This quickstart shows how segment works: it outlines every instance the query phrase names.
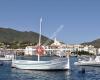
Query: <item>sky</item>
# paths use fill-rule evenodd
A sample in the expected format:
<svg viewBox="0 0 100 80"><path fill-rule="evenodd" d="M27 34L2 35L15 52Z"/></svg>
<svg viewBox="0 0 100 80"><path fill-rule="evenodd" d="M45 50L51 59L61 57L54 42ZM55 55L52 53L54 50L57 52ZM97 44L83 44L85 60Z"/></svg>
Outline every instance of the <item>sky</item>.
<svg viewBox="0 0 100 80"><path fill-rule="evenodd" d="M80 43L87 42L100 38L100 0L0 0L0 27L6 28L10 28L21 31L33 31L39 33L39 20L42 16L42 34L48 37L53 39L55 36L57 39L57 40L65 42L65 43L74 44ZM60 26L62 25L63 27Z"/></svg>

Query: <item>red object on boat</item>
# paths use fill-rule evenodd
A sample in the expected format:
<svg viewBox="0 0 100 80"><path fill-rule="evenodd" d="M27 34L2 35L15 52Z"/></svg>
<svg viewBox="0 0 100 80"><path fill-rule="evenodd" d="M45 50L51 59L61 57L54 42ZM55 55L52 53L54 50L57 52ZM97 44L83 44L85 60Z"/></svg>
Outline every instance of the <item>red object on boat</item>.
<svg viewBox="0 0 100 80"><path fill-rule="evenodd" d="M45 50L44 47L40 46L39 45L36 49L36 53L40 55L43 55Z"/></svg>

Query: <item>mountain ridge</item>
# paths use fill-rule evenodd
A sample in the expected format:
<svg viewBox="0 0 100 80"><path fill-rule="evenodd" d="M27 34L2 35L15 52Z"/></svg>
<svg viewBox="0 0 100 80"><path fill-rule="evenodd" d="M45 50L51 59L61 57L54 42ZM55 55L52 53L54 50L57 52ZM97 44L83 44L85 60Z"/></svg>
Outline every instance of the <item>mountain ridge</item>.
<svg viewBox="0 0 100 80"><path fill-rule="evenodd" d="M96 48L100 48L100 38L94 40L92 40L94 41L82 43L82 45L92 45Z"/></svg>
<svg viewBox="0 0 100 80"><path fill-rule="evenodd" d="M0 42L15 42L13 41L23 42L28 41L35 44L36 43L38 43L39 35L38 33L30 31L20 31L9 28L0 28ZM43 43L49 39L50 41L50 39L43 35L41 37L41 42Z"/></svg>

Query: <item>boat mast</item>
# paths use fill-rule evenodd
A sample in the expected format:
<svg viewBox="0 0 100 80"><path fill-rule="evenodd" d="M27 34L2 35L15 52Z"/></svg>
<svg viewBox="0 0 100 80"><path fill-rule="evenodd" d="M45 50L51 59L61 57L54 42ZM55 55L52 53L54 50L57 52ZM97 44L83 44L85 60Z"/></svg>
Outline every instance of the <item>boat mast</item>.
<svg viewBox="0 0 100 80"><path fill-rule="evenodd" d="M68 52L67 56L68 62L67 60L67 65L70 70L70 61L69 56L70 54Z"/></svg>
<svg viewBox="0 0 100 80"><path fill-rule="evenodd" d="M39 46L41 46L41 34L42 28L41 30L42 20L42 16L40 19L40 26L39 37ZM40 55L38 53L38 61L40 61Z"/></svg>

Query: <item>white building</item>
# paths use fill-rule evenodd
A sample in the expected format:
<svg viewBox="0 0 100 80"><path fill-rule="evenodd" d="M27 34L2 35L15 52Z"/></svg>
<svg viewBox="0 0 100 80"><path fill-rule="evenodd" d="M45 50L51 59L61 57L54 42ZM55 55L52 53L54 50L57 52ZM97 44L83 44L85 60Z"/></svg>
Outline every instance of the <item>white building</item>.
<svg viewBox="0 0 100 80"><path fill-rule="evenodd" d="M67 49L71 51L71 52L78 51L85 51L96 54L97 52L96 48L93 47L95 46L89 45L85 45L87 46L77 44L69 45L67 43ZM100 48L98 52L100 53Z"/></svg>
<svg viewBox="0 0 100 80"><path fill-rule="evenodd" d="M97 49L97 54L100 54L100 48Z"/></svg>
<svg viewBox="0 0 100 80"><path fill-rule="evenodd" d="M54 40L54 43L51 44L51 46L61 46L61 43L60 42L56 40L56 37Z"/></svg>
<svg viewBox="0 0 100 80"><path fill-rule="evenodd" d="M35 55L34 50L33 52L34 47L32 46L27 46L25 49L24 54L27 55Z"/></svg>
<svg viewBox="0 0 100 80"><path fill-rule="evenodd" d="M61 56L59 57L64 56L66 55L66 50L61 50L62 49L66 49L66 45L62 43L60 43L60 42L56 40L56 37L54 40L54 43L53 43L49 46L53 49L59 49L59 50L55 50L51 51L52 53L52 55Z"/></svg>

